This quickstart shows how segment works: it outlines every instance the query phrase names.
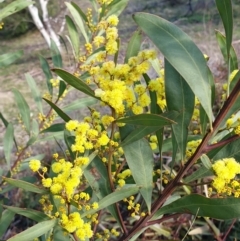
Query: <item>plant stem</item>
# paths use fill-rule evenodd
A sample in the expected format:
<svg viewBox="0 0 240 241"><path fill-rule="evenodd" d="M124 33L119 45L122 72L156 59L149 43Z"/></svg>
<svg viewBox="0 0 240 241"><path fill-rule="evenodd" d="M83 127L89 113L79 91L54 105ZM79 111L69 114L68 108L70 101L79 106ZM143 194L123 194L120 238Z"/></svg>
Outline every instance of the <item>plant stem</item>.
<svg viewBox="0 0 240 241"><path fill-rule="evenodd" d="M235 219L234 219L231 224L227 231L222 239L222 241L225 241L230 232L234 225L237 220Z"/></svg>
<svg viewBox="0 0 240 241"><path fill-rule="evenodd" d="M109 157L107 167L108 174L110 185L112 192L115 190L112 175L112 168L113 154L114 151L112 146L110 146L109 151ZM128 231L124 223L123 219L121 215L120 209L118 203L115 203L115 205L117 212L121 225L122 228L125 235L129 234L128 233ZM111 125L111 131L110 140L113 140L114 134L115 124L114 121ZM112 115L114 119L115 117L115 112L113 108L112 110Z"/></svg>

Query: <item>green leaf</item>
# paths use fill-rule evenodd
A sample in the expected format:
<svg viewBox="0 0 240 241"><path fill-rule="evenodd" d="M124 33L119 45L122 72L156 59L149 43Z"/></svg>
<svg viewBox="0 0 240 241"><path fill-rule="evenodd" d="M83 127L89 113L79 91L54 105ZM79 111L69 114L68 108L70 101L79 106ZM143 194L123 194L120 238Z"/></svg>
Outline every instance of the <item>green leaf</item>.
<svg viewBox="0 0 240 241"><path fill-rule="evenodd" d="M152 133L155 132L161 128L162 127L151 127L145 126L143 127L139 127L134 130L121 142L121 146L124 146L132 143L139 140Z"/></svg>
<svg viewBox="0 0 240 241"><path fill-rule="evenodd" d="M92 188L95 193L96 193L98 198L101 199L111 193L110 185L108 179L108 174L106 168L104 164L99 158L98 156L93 159L93 160L84 170L84 175L87 180L89 184Z"/></svg>
<svg viewBox="0 0 240 241"><path fill-rule="evenodd" d="M172 126L173 133L179 149L180 150L181 160L184 160L186 151L188 132L188 127L190 123L194 109L195 97L192 91L189 86L179 73L175 70L173 66L165 59L165 87L167 107L168 111L177 111L181 114L174 120L178 123Z"/></svg>
<svg viewBox="0 0 240 241"><path fill-rule="evenodd" d="M54 124L47 128L42 131L41 132L41 133L52 132L56 132L63 131L65 128L65 123L56 123L58 124Z"/></svg>
<svg viewBox="0 0 240 241"><path fill-rule="evenodd" d="M203 136L207 133L208 129L207 130L208 122L208 118L205 111L202 107L201 105L200 107L200 111L199 109L200 115L200 119L201 133Z"/></svg>
<svg viewBox="0 0 240 241"><path fill-rule="evenodd" d="M15 1L14 1L10 3L0 11L0 22L3 18L7 18L6 17L15 13L25 8L31 4L35 3L32 1L21 0L17 0Z"/></svg>
<svg viewBox="0 0 240 241"><path fill-rule="evenodd" d="M172 138L172 148L171 146L172 150L172 155L171 168L173 168L175 164L178 151L178 145L175 135L173 135Z"/></svg>
<svg viewBox="0 0 240 241"><path fill-rule="evenodd" d="M70 39L73 50L74 55L76 59L79 57L80 47L79 35L76 27L74 23L71 18L67 15L65 16L66 20L67 26Z"/></svg>
<svg viewBox="0 0 240 241"><path fill-rule="evenodd" d="M65 49L67 57L69 55L68 48L65 38L64 38L60 35L58 35L60 43L64 45L64 49ZM67 35L66 37L68 37Z"/></svg>
<svg viewBox="0 0 240 241"><path fill-rule="evenodd" d="M215 32L216 34L216 38L221 51L224 59L227 65L228 63L228 55L226 47L226 38L220 31L216 30ZM235 51L235 50L231 44L229 52L230 64L230 71L232 72L234 70L238 69L238 62L237 55Z"/></svg>
<svg viewBox="0 0 240 241"><path fill-rule="evenodd" d="M38 187L35 185L31 184L31 183L20 180L9 178L4 178L4 182L5 181L9 184L14 186L25 190L31 192L42 194L46 194L48 191L44 189L42 189Z"/></svg>
<svg viewBox="0 0 240 241"><path fill-rule="evenodd" d="M120 137L121 141L122 141L133 131L135 130L135 126L133 125L129 125L127 124L122 127L119 127L120 135L121 139Z"/></svg>
<svg viewBox="0 0 240 241"><path fill-rule="evenodd" d="M52 85L50 81L53 77L51 72L50 69L49 65L46 59L41 56L39 56L40 62L41 67L45 75L46 79L47 86L50 94L52 95L53 93L53 89Z"/></svg>
<svg viewBox="0 0 240 241"><path fill-rule="evenodd" d="M168 112L161 115L151 114L141 114L124 118L117 119L116 122L125 123L134 125L149 126L154 127L152 126L158 127L162 127L166 125L175 124L176 122L174 121L179 114L175 111L170 111L172 112Z"/></svg>
<svg viewBox="0 0 240 241"><path fill-rule="evenodd" d="M25 127L27 132L30 133L30 110L28 105L24 97L23 96L17 89L13 88L12 91L14 95L17 106L21 116L21 118Z"/></svg>
<svg viewBox="0 0 240 241"><path fill-rule="evenodd" d="M4 210L2 214L2 216L0 220L0 237L4 237L3 236L6 232L9 226L13 220L15 215L16 214L8 210Z"/></svg>
<svg viewBox="0 0 240 241"><path fill-rule="evenodd" d="M68 72L64 70L60 69L53 69L53 73L54 72L65 81L70 85L84 93L99 100L100 99L96 97L93 90L86 84L80 79Z"/></svg>
<svg viewBox="0 0 240 241"><path fill-rule="evenodd" d="M62 59L61 54L55 42L51 39L51 42L50 47L52 59L54 66L54 67L61 68L62 68Z"/></svg>
<svg viewBox="0 0 240 241"><path fill-rule="evenodd" d="M53 230L53 240L56 241L70 241L73 239L70 239L69 235L66 235L66 231L58 224L56 225L55 226Z"/></svg>
<svg viewBox="0 0 240 241"><path fill-rule="evenodd" d="M32 76L28 73L26 75L25 73L26 80L30 88L32 95L37 106L39 111L42 113L43 113L42 104L42 99L41 94L38 87L37 86L35 81Z"/></svg>
<svg viewBox="0 0 240 241"><path fill-rule="evenodd" d="M212 158L214 160L218 160L218 159L234 157L234 158L239 159L240 157L240 147L239 149L240 141L240 136L239 139L235 140L236 141L229 142L222 147Z"/></svg>
<svg viewBox="0 0 240 241"><path fill-rule="evenodd" d="M78 8L76 8L77 6L75 3L74 5L69 3L65 2L66 5L71 14L72 15L75 22L79 28L79 29L84 37L87 44L89 41L89 39L86 31L84 25L80 12L78 12Z"/></svg>
<svg viewBox="0 0 240 241"><path fill-rule="evenodd" d="M37 136L31 136L26 145L28 147L32 145L36 142L37 138Z"/></svg>
<svg viewBox="0 0 240 241"><path fill-rule="evenodd" d="M212 123L211 93L211 91L208 80L207 65L203 55L197 46L193 42L190 37L175 25L157 16L145 13L138 13L134 15L134 19L140 27L148 36L158 48L164 56L173 67L184 79L188 84L200 102L207 114L209 119L209 122Z"/></svg>
<svg viewBox="0 0 240 241"><path fill-rule="evenodd" d="M205 111L201 105L200 106L200 120L201 134L204 136L208 131L208 117ZM212 99L211 97L212 105L213 107L215 100L215 92L216 92L215 88L215 84L214 80L213 75L209 68L208 69L208 74L209 84L211 87Z"/></svg>
<svg viewBox="0 0 240 241"><path fill-rule="evenodd" d="M71 118L66 114L58 107L53 103L47 99L43 98L55 111L65 122L67 122L71 120Z"/></svg>
<svg viewBox="0 0 240 241"><path fill-rule="evenodd" d="M87 181L96 195L99 199L100 200L107 196L108 195L112 192L109 181L107 169L103 162L102 162L98 156L96 156L92 161L84 170L84 175ZM115 206L112 205L108 207L108 209L112 216L120 223L120 222Z"/></svg>
<svg viewBox="0 0 240 241"><path fill-rule="evenodd" d="M4 198L1 198L0 203L0 221L2 217L3 209L2 205L4 202ZM0 173L1 176L3 174L1 173Z"/></svg>
<svg viewBox="0 0 240 241"><path fill-rule="evenodd" d="M71 2L71 5L77 10L81 17L85 22L89 22L88 21L87 17L78 5L73 2Z"/></svg>
<svg viewBox="0 0 240 241"><path fill-rule="evenodd" d="M216 4L217 7L222 20L225 31L226 37L226 43L227 55L229 56L232 42L233 26L233 18L232 5L231 1L227 0L215 0Z"/></svg>
<svg viewBox="0 0 240 241"><path fill-rule="evenodd" d="M57 222L57 219L53 219L51 220L40 222L37 224L18 234L14 236L7 240L8 241L31 241L36 238L41 236L41 235L45 234L55 226Z"/></svg>
<svg viewBox="0 0 240 241"><path fill-rule="evenodd" d="M120 201L132 195L134 195L139 191L139 187L138 187L134 185L133 187L124 187L119 190L116 191L108 195L101 199L100 200L98 203L99 204L99 208L97 210L93 210L86 212L81 215L83 217L88 216L86 215L91 214L103 209L110 206L111 205Z"/></svg>
<svg viewBox="0 0 240 241"><path fill-rule="evenodd" d="M45 141L50 141L55 140L53 141L58 140L62 140L64 139L64 135L62 131L58 132L55 132L51 134L37 139L36 141L37 143Z"/></svg>
<svg viewBox="0 0 240 241"><path fill-rule="evenodd" d="M158 147L160 155L162 154L163 150L164 136L164 128L159 129L161 130L156 131L156 135L158 143ZM172 149L172 146L171 147Z"/></svg>
<svg viewBox="0 0 240 241"><path fill-rule="evenodd" d="M61 97L66 89L67 86L64 81L60 80L59 89L58 98L62 98Z"/></svg>
<svg viewBox="0 0 240 241"><path fill-rule="evenodd" d="M149 229L149 227L143 227L143 229L142 227L140 231L139 231L134 235L133 235L129 241L134 241L139 240L137 238L147 229Z"/></svg>
<svg viewBox="0 0 240 241"><path fill-rule="evenodd" d="M107 13L106 16L106 18L112 15L114 15L119 16L126 7L129 1L130 0L123 0L119 1L115 4L108 5L110 6L110 8Z"/></svg>
<svg viewBox="0 0 240 241"><path fill-rule="evenodd" d="M203 196L195 194L184 196L184 197L170 204L163 207L155 213L154 217L158 217L161 215L169 213L169 214L178 213L188 213L199 216L203 217L207 217L224 220L238 218L240 217L240 211L239 207L240 203L240 198L207 198Z"/></svg>
<svg viewBox="0 0 240 241"><path fill-rule="evenodd" d="M10 206L3 205L3 207L9 210L14 213L24 216L33 220L37 222L39 222L51 219L48 216L42 212L31 209L23 208L14 207Z"/></svg>
<svg viewBox="0 0 240 241"><path fill-rule="evenodd" d="M141 186L140 192L144 199L146 203L149 212L151 207L152 189L152 182L153 160L153 154L148 142L146 140L142 139L133 143L126 145L128 146L123 146L123 148L126 160L131 171L135 182L140 188Z"/></svg>
<svg viewBox="0 0 240 241"><path fill-rule="evenodd" d="M78 99L74 101L73 101L69 104L68 105L63 107L62 109L64 112L68 112L81 109L81 108L89 106L96 104L97 100L95 98L89 97L85 97L87 98Z"/></svg>
<svg viewBox="0 0 240 241"><path fill-rule="evenodd" d="M5 127L9 126L8 125L8 122L4 117L2 113L0 111L0 118L2 121Z"/></svg>
<svg viewBox="0 0 240 241"><path fill-rule="evenodd" d="M39 123L35 120L37 119L33 119L32 122L32 128L31 132L32 136L37 137L39 133Z"/></svg>
<svg viewBox="0 0 240 241"><path fill-rule="evenodd" d="M130 58L134 56L138 56L137 55L140 49L142 40L142 34L140 30L138 30L134 32L129 42L127 47L126 54L124 62L127 63L129 59Z"/></svg>
<svg viewBox="0 0 240 241"><path fill-rule="evenodd" d="M72 136L71 132L65 129L64 132L64 140L69 152L72 159L75 159L76 155L72 150L71 147L75 142L75 136Z"/></svg>
<svg viewBox="0 0 240 241"><path fill-rule="evenodd" d="M184 183L189 183L202 178L212 176L213 174L212 170L210 170L203 166L201 166L198 170L194 172L190 175L188 176L184 179Z"/></svg>
<svg viewBox="0 0 240 241"><path fill-rule="evenodd" d="M200 159L204 167L208 169L208 170L212 169L212 164L209 158L206 154L202 154L202 157L201 155Z"/></svg>
<svg viewBox="0 0 240 241"><path fill-rule="evenodd" d="M11 156L12 150L14 143L14 131L12 123L9 123L7 126L7 127L4 137L3 142L3 146L5 158L7 163L8 169L10 169L11 160Z"/></svg>
<svg viewBox="0 0 240 241"><path fill-rule="evenodd" d="M218 128L220 129L225 128L227 119L233 114L238 111L239 111L240 101L240 96L238 96L238 97L234 103L228 111L221 123L220 127ZM240 77L240 71L238 71L234 78L233 77L232 83L237 83L235 82L239 81ZM232 88L234 87L233 85Z"/></svg>
<svg viewBox="0 0 240 241"><path fill-rule="evenodd" d="M4 117L2 113L0 111L0 118L2 121L5 127L7 127L9 123ZM15 146L17 149L18 146L16 141L14 137L13 141L14 140ZM0 174L0 176L1 176L1 175Z"/></svg>
<svg viewBox="0 0 240 241"><path fill-rule="evenodd" d="M11 53L8 53L0 55L0 68L2 68L7 66L14 62L18 59L23 55L23 51L21 50L16 51Z"/></svg>

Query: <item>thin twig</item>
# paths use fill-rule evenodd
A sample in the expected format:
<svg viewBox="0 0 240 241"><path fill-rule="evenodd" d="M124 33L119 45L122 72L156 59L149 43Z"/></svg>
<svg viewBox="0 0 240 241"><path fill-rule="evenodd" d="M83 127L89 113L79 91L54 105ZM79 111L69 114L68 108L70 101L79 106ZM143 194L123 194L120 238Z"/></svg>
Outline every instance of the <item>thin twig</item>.
<svg viewBox="0 0 240 241"><path fill-rule="evenodd" d="M230 232L234 225L237 220L238 219L234 219L229 227L227 231L222 239L222 241L225 241Z"/></svg>
<svg viewBox="0 0 240 241"><path fill-rule="evenodd" d="M182 214L177 213L179 214L174 214L162 217L163 218L151 221L148 221L145 225L145 227L153 225L157 223L161 223L169 219L170 219L181 216Z"/></svg>

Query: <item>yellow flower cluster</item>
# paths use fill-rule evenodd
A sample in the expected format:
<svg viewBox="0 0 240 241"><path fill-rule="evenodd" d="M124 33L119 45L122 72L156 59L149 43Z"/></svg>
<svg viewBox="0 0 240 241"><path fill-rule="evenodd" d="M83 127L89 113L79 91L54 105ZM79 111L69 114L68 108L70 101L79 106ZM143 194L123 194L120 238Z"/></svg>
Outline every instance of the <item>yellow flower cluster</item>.
<svg viewBox="0 0 240 241"><path fill-rule="evenodd" d="M75 133L76 139L75 137L75 142L71 147L71 148L73 152L84 153L86 149L87 150L97 149L108 144L110 139L109 138L106 131L99 132L99 131L91 127L89 123L83 122L79 122L76 120L70 120L66 125L66 129Z"/></svg>
<svg viewBox="0 0 240 241"><path fill-rule="evenodd" d="M235 114L234 116L233 114L231 117L227 119L226 124L226 128L229 129L233 129L233 132L238 135L240 135L240 118L236 118Z"/></svg>
<svg viewBox="0 0 240 241"><path fill-rule="evenodd" d="M75 232L77 236L80 240L86 240L86 238L90 238L93 236L93 232L91 228L91 224L89 223L85 223L78 212L74 212L68 215L64 214L63 214L61 218L60 222L63 228L67 230L70 234L71 233Z"/></svg>
<svg viewBox="0 0 240 241"><path fill-rule="evenodd" d="M89 221L82 219L79 212L69 212L68 208L69 204L74 202L79 211L83 209L87 210L94 209L98 209L98 203L94 202L91 204L89 204L90 197L88 193L80 191L83 184L82 179L82 166L87 164L89 161L88 157L77 157L73 163L59 157L57 153L52 156L56 161L52 163L51 168L54 177L44 177L47 171L47 167L41 167L41 162L38 160L30 160L29 165L30 169L35 172L38 172L41 178L42 185L50 191L53 196L53 200L47 195L43 195L39 201L43 207L43 211L52 218L57 217L62 227L70 233L76 232L77 237L81 240L85 240L92 237L93 233L91 229L91 222L97 222L96 214L91 215L87 217ZM57 211L53 214L53 203L58 199L60 204ZM39 172L40 168L42 169L42 173Z"/></svg>
<svg viewBox="0 0 240 241"><path fill-rule="evenodd" d="M100 233L101 232L97 232L96 234L96 238L103 241L108 241L110 237L111 234L116 237L117 237L121 234L117 231L116 232L116 228L115 230L114 228L110 230L108 229L104 229L104 231Z"/></svg>
<svg viewBox="0 0 240 241"><path fill-rule="evenodd" d="M231 117L227 119L226 124L226 128L228 129L232 128L235 121L234 120L234 115L231 116Z"/></svg>
<svg viewBox="0 0 240 241"><path fill-rule="evenodd" d="M2 22L0 22L0 30L3 29L4 23Z"/></svg>
<svg viewBox="0 0 240 241"><path fill-rule="evenodd" d="M152 135L151 137L150 135L149 143L151 147L152 150L156 150L158 147L158 143L157 136L156 135Z"/></svg>
<svg viewBox="0 0 240 241"><path fill-rule="evenodd" d="M155 91L157 95L157 103L159 107L163 110L165 110L166 104L165 90L164 77L164 69L161 69L160 73L160 77L157 78L150 81L148 87L149 90L151 91Z"/></svg>
<svg viewBox="0 0 240 241"><path fill-rule="evenodd" d="M240 185L239 181L235 180L236 175L240 173L240 164L233 158L226 158L216 161L212 166L213 170L216 176L213 180L212 185L216 190L218 194L234 195L235 197L239 197L240 195Z"/></svg>
<svg viewBox="0 0 240 241"><path fill-rule="evenodd" d="M157 93L157 102L162 110L166 107L164 79L164 70L160 70L160 77L150 81L148 86L141 84L141 79L143 74L147 73L150 68L150 60L156 58L156 52L153 50L148 50L140 51L137 56L129 58L128 62L124 64L118 64L111 60L108 60L108 56L114 55L118 50L117 37L118 39L118 31L116 27L119 21L116 15L111 15L106 19L101 20L96 26L92 43L85 43L86 55L79 58L80 63L80 73L74 73L77 75L87 73L91 76L86 81L87 84L94 84L97 86L95 90L95 96L100 98L103 103L114 109L117 118L124 116L127 110L131 110L135 114L139 114L143 113L145 107L149 106L151 101L147 90L154 91ZM99 1L99 4L107 4L108 1ZM101 46L104 50L102 51L97 51ZM91 12L87 15L91 16ZM99 30L101 34L97 34ZM92 54L95 50L96 54ZM113 121L112 119L107 122Z"/></svg>
<svg viewBox="0 0 240 241"><path fill-rule="evenodd" d="M240 125L239 125L234 128L234 132L236 135L240 135Z"/></svg>
<svg viewBox="0 0 240 241"><path fill-rule="evenodd" d="M195 97L195 102L193 114L191 119L191 123L189 128L192 133L192 134L196 135L200 133L201 132L200 121L200 104L199 100Z"/></svg>
<svg viewBox="0 0 240 241"><path fill-rule="evenodd" d="M173 173L172 173L168 170L164 170L158 169L153 171L153 182L158 185L158 183L162 183L166 184L175 177Z"/></svg>
<svg viewBox="0 0 240 241"><path fill-rule="evenodd" d="M47 116L46 116L42 113L38 113L38 119L40 123L41 128L40 131L41 131L51 126L55 119L56 115L54 112L52 112Z"/></svg>
<svg viewBox="0 0 240 241"><path fill-rule="evenodd" d="M139 114L143 112L143 108L150 104L150 98L146 92L148 87L141 84L136 84L132 90L132 85L140 81L142 74L146 73L150 69L149 59L155 56L153 50L139 52L138 56L130 58L127 64L119 64L115 65L114 61L105 61L101 67L90 67L89 72L92 76L92 80L98 87L95 91L95 95L100 98L106 104L112 107L115 111L117 115L122 116L126 112L126 107L132 110L134 114Z"/></svg>
<svg viewBox="0 0 240 241"><path fill-rule="evenodd" d="M80 181L82 176L82 172L81 165L76 165L80 163L78 163L73 165L71 162L67 161L64 159L60 159L58 160L52 164L52 171L56 174L58 174L56 176L52 178L42 179L42 185L48 188L50 188L51 193L55 195L59 195L66 199L68 201L70 201L75 193L75 189L82 183Z"/></svg>
<svg viewBox="0 0 240 241"><path fill-rule="evenodd" d="M127 169L117 175L118 180L118 184L121 188L122 187L125 185L125 179L131 176L132 174L130 169Z"/></svg>
<svg viewBox="0 0 240 241"><path fill-rule="evenodd" d="M201 143L202 139L198 139L200 140L194 140L187 143L186 157L189 158L193 155L200 143Z"/></svg>
<svg viewBox="0 0 240 241"><path fill-rule="evenodd" d="M59 79L50 79L50 83L51 83L53 87L58 87L59 85L59 81L60 83Z"/></svg>
<svg viewBox="0 0 240 241"><path fill-rule="evenodd" d="M97 2L101 5L105 4L108 5L114 0L97 0Z"/></svg>
<svg viewBox="0 0 240 241"><path fill-rule="evenodd" d="M131 214L132 217L134 217L137 215L135 214L142 216L142 217L146 215L145 212L140 212L141 205L139 203L135 203L134 200L135 200L134 196L130 196L129 199L126 198L122 200L127 203L128 203L128 205L127 209L132 211Z"/></svg>

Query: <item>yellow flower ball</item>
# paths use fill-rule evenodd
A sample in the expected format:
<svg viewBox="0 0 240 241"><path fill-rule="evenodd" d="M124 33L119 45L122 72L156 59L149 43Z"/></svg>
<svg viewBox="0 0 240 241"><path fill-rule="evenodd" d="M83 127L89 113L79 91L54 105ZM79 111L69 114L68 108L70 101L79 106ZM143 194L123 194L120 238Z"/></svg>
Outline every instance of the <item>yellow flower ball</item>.
<svg viewBox="0 0 240 241"><path fill-rule="evenodd" d="M30 161L29 164L30 169L34 172L36 172L40 169L41 165L41 164L40 160L36 160L34 159Z"/></svg>
<svg viewBox="0 0 240 241"><path fill-rule="evenodd" d="M107 22L112 26L117 26L117 25L119 21L118 17L116 15L112 15L107 18Z"/></svg>
<svg viewBox="0 0 240 241"><path fill-rule="evenodd" d="M103 146L107 145L109 141L109 137L105 134L101 134L101 135L97 142L98 142L99 145Z"/></svg>
<svg viewBox="0 0 240 241"><path fill-rule="evenodd" d="M42 179L42 182L43 186L49 188L52 184L52 180L53 179L49 178L44 179L46 178Z"/></svg>
<svg viewBox="0 0 240 241"><path fill-rule="evenodd" d="M69 120L71 121L67 122L65 126L68 131L72 131L76 129L78 125L78 121L76 120Z"/></svg>
<svg viewBox="0 0 240 241"><path fill-rule="evenodd" d="M52 167L52 170L54 173L58 173L62 171L63 165L62 163L56 162L54 163L53 163L51 167Z"/></svg>

